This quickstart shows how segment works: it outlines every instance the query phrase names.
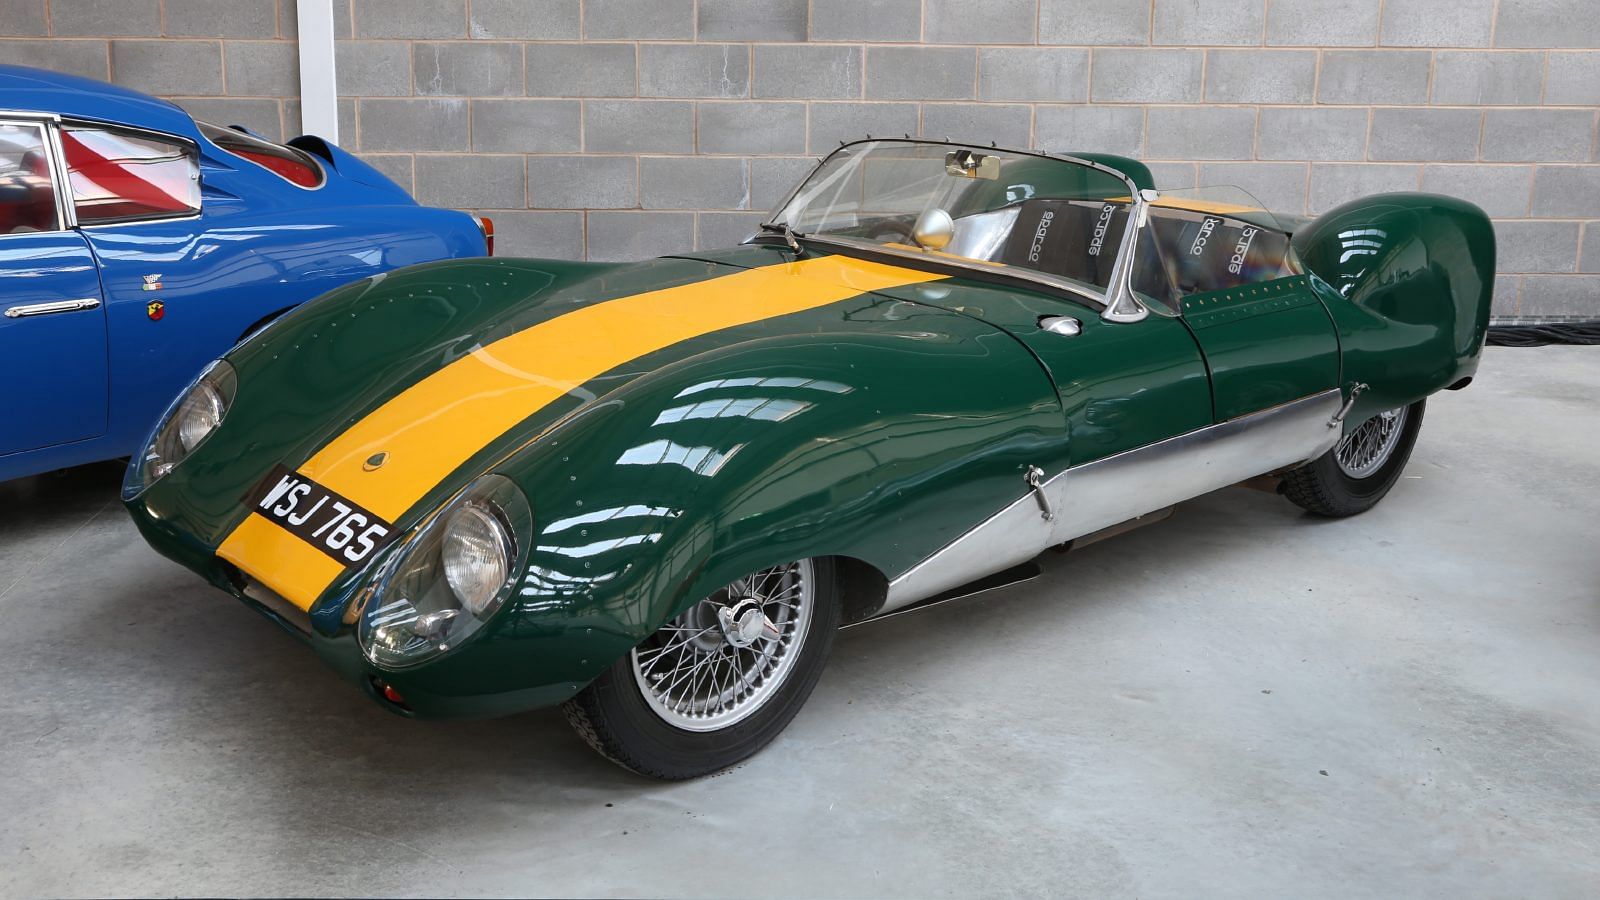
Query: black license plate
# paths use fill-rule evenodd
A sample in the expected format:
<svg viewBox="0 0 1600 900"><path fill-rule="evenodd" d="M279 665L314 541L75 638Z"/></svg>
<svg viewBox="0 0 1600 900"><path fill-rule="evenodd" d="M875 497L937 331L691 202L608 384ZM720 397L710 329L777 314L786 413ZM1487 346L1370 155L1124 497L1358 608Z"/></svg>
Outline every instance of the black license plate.
<svg viewBox="0 0 1600 900"><path fill-rule="evenodd" d="M282 465L277 465L245 499L253 511L298 537L326 555L347 566L362 563L393 538L393 526L362 507Z"/></svg>

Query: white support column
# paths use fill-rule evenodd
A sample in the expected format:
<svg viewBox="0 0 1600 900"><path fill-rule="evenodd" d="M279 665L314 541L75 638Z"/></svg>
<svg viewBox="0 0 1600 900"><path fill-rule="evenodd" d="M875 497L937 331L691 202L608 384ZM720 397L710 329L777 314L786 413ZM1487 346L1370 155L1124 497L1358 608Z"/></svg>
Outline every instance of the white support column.
<svg viewBox="0 0 1600 900"><path fill-rule="evenodd" d="M299 71L302 133L316 135L336 144L339 140L333 0L297 0Z"/></svg>

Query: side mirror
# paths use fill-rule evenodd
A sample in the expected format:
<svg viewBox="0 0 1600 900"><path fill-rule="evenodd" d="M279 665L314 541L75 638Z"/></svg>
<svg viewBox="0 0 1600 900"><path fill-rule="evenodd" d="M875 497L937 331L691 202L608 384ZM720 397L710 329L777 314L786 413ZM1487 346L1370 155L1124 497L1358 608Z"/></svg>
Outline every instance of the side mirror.
<svg viewBox="0 0 1600 900"><path fill-rule="evenodd" d="M917 219L913 226L912 239L925 250L938 251L948 246L954 236L954 222L950 215L943 208L933 207L924 211Z"/></svg>

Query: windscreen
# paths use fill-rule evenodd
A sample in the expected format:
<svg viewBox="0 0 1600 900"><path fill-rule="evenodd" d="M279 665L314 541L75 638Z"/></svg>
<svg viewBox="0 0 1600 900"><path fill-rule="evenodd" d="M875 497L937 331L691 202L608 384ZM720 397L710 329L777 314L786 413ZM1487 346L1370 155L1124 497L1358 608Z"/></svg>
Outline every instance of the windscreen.
<svg viewBox="0 0 1600 900"><path fill-rule="evenodd" d="M914 225L925 212L938 209L948 214L954 227L947 244L931 249L943 256L1029 269L1105 289L1128 221L1129 184L1115 174L1074 162L973 146L878 140L845 147L828 158L771 221L808 237L837 238L901 251L930 252L913 237Z"/></svg>

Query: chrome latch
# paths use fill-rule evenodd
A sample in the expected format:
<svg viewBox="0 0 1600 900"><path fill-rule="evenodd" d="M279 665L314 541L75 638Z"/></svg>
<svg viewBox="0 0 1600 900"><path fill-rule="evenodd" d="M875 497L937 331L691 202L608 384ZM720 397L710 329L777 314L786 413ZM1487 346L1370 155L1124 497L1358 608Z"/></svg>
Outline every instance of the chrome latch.
<svg viewBox="0 0 1600 900"><path fill-rule="evenodd" d="M1038 467L1030 465L1025 474L1025 482L1034 494L1044 520L1048 521L1053 520L1054 516L1049 500L1043 488L1043 481L1044 471Z"/></svg>
<svg viewBox="0 0 1600 900"><path fill-rule="evenodd" d="M1368 385L1364 383L1353 383L1350 387L1350 392L1347 400L1328 422L1328 427L1333 428L1341 426L1346 417L1353 407L1360 395L1368 389Z"/></svg>

